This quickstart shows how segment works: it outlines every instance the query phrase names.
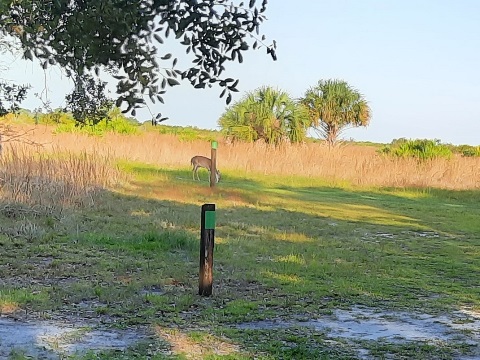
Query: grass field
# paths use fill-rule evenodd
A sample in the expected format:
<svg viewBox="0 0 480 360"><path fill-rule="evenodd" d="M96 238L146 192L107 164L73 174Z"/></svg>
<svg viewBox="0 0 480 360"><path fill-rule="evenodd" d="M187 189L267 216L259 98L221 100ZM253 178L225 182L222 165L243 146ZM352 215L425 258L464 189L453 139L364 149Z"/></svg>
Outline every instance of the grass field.
<svg viewBox="0 0 480 360"><path fill-rule="evenodd" d="M30 136L45 145L39 149L15 145L7 150L0 162L1 191L0 212L0 314L17 320L62 321L116 329L137 329L147 334L142 341L122 352L108 350L67 356L78 359L254 359L354 359L359 358L452 359L478 356L479 327L462 331L454 341L393 341L347 338L302 325L311 320L334 316L337 312L359 308L384 314L400 313L441 316L462 312L472 315L461 321L473 323L480 317L480 219L479 160L461 159L418 166L412 162L388 162L366 147L353 151L347 147L333 153L314 144L289 150L240 145L231 148L221 144L218 155L223 181L214 189L210 189L203 172L203 182L193 182L188 160L195 154L208 155L208 142L178 142L173 136L119 137L112 135L100 139L66 134L55 136L45 129ZM213 297L198 297L198 268L200 205L211 202L217 205L217 217ZM21 359L28 355L21 348L12 350L10 357Z"/></svg>

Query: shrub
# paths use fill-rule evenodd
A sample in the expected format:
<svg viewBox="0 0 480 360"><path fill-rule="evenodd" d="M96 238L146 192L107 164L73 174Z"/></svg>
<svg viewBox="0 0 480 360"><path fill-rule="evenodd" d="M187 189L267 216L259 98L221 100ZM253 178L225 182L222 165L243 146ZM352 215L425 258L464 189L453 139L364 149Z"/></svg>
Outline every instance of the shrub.
<svg viewBox="0 0 480 360"><path fill-rule="evenodd" d="M95 125L89 126L83 126L79 125L74 122L71 122L58 125L55 131L57 133L85 133L91 135L102 135L108 132L112 132L122 134L128 134L130 135L139 133L139 128L138 123L124 117L118 117L113 119L109 120L104 119Z"/></svg>
<svg viewBox="0 0 480 360"><path fill-rule="evenodd" d="M161 125L153 126L146 122L144 125L147 131L155 131L161 134L168 134L177 136L181 141L190 141L200 140L211 141L216 140L220 137L220 133L218 131L212 130L198 129L200 128L189 126L185 127L168 125Z"/></svg>
<svg viewBox="0 0 480 360"><path fill-rule="evenodd" d="M455 147L455 151L461 154L462 156L467 157L480 157L480 146L462 145Z"/></svg>
<svg viewBox="0 0 480 360"><path fill-rule="evenodd" d="M448 146L440 143L438 139L432 140L424 139L408 140L400 139L403 141L394 140L390 146L386 146L378 151L382 154L397 157L411 157L420 160L425 160L437 158L449 158L452 156L452 152Z"/></svg>

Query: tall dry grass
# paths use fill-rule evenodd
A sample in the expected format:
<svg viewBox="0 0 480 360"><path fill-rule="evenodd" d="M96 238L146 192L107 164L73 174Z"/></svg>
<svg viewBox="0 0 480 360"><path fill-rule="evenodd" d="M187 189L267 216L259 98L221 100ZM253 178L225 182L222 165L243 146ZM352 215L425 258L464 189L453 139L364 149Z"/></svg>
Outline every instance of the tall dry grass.
<svg viewBox="0 0 480 360"><path fill-rule="evenodd" d="M357 185L395 187L429 187L451 189L480 189L480 158L455 157L451 159L436 159L420 163L413 159L393 159L377 154L374 147L347 145L332 150L317 143L298 145L287 144L277 147L260 144L239 143L230 145L225 143L220 143L217 155L219 169L236 171L242 173L259 173L267 175L301 175L309 177L319 177L332 181L347 181ZM190 166L190 158L195 155L210 155L210 144L204 141L183 142L173 135L163 135L151 132L138 135L128 135L108 134L101 138L75 134L52 135L52 127L42 126L34 129L29 135L29 140L43 144L43 151L48 152L70 151L74 153L94 154L99 157L104 156L110 159L122 159L169 167Z"/></svg>
<svg viewBox="0 0 480 360"><path fill-rule="evenodd" d="M0 159L0 198L2 205L2 209L8 212L11 204L21 205L33 212L37 210L42 213L60 214L67 207L85 206L94 203L96 193L100 190L115 183L121 179L120 172L116 169L113 159L106 154L98 154L94 152L77 152L68 149L56 147L49 150L19 143L13 143L5 148Z"/></svg>
<svg viewBox="0 0 480 360"><path fill-rule="evenodd" d="M269 146L258 146L250 144L239 144L224 148L219 156L221 163L232 165L236 170L261 172L265 174L299 174L309 177L320 177L334 181L347 181L356 185L367 186L396 187L424 187L454 189L480 189L480 158L470 158L456 157L450 160L444 159L437 159L419 163L416 159L393 159L377 154L376 149L372 147L349 145L333 149L318 144L292 145L287 144L277 148Z"/></svg>

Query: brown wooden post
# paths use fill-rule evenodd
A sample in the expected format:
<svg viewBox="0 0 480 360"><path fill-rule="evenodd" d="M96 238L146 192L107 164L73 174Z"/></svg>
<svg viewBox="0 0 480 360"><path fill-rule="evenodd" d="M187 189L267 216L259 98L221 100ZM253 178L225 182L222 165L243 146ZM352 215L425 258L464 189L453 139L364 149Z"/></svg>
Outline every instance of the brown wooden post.
<svg viewBox="0 0 480 360"><path fill-rule="evenodd" d="M216 183L216 170L217 172L216 164L216 152L218 145L217 141L212 141L211 146L211 160L210 179L210 187L214 187Z"/></svg>
<svg viewBox="0 0 480 360"><path fill-rule="evenodd" d="M214 243L215 221L216 214L215 211L215 204L203 204L201 210L201 228L200 251L199 289L199 295L204 296L208 296L212 295L213 279L213 257Z"/></svg>

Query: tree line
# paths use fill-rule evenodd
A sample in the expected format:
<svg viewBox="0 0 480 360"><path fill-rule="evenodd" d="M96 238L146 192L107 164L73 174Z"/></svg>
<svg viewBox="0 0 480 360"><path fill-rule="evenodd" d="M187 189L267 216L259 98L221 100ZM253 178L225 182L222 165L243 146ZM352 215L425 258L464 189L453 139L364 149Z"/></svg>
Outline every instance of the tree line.
<svg viewBox="0 0 480 360"><path fill-rule="evenodd" d="M308 89L300 99L293 99L287 92L270 87L263 87L245 94L242 99L229 106L219 119L218 124L224 137L232 141L244 141L248 142L263 141L268 144L279 144L283 142L296 143L304 142L309 129L313 129L330 146L335 146L338 142L343 131L351 127L366 126L370 123L371 111L369 105L362 95L344 81L338 80L320 80L317 85ZM119 125L118 119L126 119L119 108L112 103L106 108L101 118L91 118L87 115L80 125L95 125L93 132L103 128L107 129ZM66 129L74 126L75 116L64 109L57 109L44 114L37 112L29 114L36 122L57 124L63 124ZM135 126L130 122L128 132L133 131ZM135 119L131 117L131 121L138 123Z"/></svg>
<svg viewBox="0 0 480 360"><path fill-rule="evenodd" d="M286 92L269 87L263 87L248 93L239 101L230 106L220 118L218 123L226 137L232 140L251 141L262 140L269 144L278 144L285 141L293 143L304 142L309 128L311 128L332 147L337 144L343 131L351 127L367 126L371 118L371 110L367 102L362 94L343 80L320 80L316 85L308 89L300 99L294 99Z"/></svg>

